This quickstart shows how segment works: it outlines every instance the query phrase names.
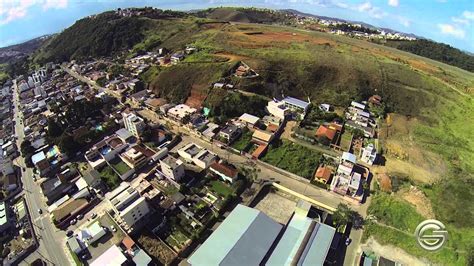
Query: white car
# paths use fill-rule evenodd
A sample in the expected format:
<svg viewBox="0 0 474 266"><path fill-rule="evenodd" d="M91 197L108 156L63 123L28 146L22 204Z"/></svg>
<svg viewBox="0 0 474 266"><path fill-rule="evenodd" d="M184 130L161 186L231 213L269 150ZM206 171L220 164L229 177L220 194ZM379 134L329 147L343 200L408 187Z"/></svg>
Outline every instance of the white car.
<svg viewBox="0 0 474 266"><path fill-rule="evenodd" d="M110 228L112 232L116 232L118 230L112 225L111 224Z"/></svg>

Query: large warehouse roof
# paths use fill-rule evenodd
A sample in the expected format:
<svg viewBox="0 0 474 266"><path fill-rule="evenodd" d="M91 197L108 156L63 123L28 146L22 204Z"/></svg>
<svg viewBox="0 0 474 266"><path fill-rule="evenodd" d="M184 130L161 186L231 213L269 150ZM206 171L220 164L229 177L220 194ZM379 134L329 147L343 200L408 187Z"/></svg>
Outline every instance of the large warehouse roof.
<svg viewBox="0 0 474 266"><path fill-rule="evenodd" d="M242 205L238 205L217 229L187 261L192 265L201 265L205 266L220 265L259 265L275 240L283 226L276 222L260 211Z"/></svg>

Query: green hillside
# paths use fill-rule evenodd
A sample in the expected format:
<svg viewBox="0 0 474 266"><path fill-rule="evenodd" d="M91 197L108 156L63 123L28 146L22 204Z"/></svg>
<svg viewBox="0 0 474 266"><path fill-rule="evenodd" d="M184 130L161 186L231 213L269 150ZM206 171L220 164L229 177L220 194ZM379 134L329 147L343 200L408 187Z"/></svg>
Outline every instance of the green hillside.
<svg viewBox="0 0 474 266"><path fill-rule="evenodd" d="M386 44L389 46L418 55L429 58L470 71L470 72L474 72L474 56L468 54L460 50L445 44L435 42L428 40L419 39L415 41L388 41Z"/></svg>

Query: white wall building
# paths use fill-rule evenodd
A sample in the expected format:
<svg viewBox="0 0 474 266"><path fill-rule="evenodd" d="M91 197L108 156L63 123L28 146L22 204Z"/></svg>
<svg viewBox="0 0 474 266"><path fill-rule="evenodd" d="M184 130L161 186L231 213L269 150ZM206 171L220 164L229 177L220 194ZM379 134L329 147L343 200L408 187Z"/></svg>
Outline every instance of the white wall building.
<svg viewBox="0 0 474 266"><path fill-rule="evenodd" d="M162 173L168 178L172 179L178 182L179 182L182 177L184 177L185 172L184 171L184 164L182 161L171 156L168 156L160 160L160 164Z"/></svg>
<svg viewBox="0 0 474 266"><path fill-rule="evenodd" d="M266 108L269 113L278 118L283 119L290 113L290 109L286 106L284 102L272 100L273 101L269 101Z"/></svg>
<svg viewBox="0 0 474 266"><path fill-rule="evenodd" d="M191 115L195 113L196 113L197 110L185 104L180 104L168 110L167 115L171 118L177 121L181 121L186 115Z"/></svg>
<svg viewBox="0 0 474 266"><path fill-rule="evenodd" d="M373 144L371 143L369 144L361 150L361 160L366 163L370 165L373 165L377 158L377 155L376 150Z"/></svg>
<svg viewBox="0 0 474 266"><path fill-rule="evenodd" d="M122 114L125 128L131 133L138 138L140 133L144 130L145 126L144 120L140 117L132 113L124 113Z"/></svg>
<svg viewBox="0 0 474 266"><path fill-rule="evenodd" d="M129 229L132 229L134 225L149 213L150 211L148 204L145 198L139 195L139 193L126 182L122 182L119 187L114 190L105 196L112 206L116 214L120 219L119 223L123 225Z"/></svg>

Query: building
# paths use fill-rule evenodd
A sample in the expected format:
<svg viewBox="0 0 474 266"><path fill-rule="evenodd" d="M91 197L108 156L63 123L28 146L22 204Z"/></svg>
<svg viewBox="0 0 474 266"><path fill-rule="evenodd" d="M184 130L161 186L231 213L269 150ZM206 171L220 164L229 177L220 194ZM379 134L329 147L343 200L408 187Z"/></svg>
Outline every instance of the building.
<svg viewBox="0 0 474 266"><path fill-rule="evenodd" d="M123 119L125 128L136 137L139 138L140 133L143 132L143 131L145 127L145 123L143 119L133 113L127 113L125 112L121 115L123 115Z"/></svg>
<svg viewBox="0 0 474 266"><path fill-rule="evenodd" d="M291 97L285 97L282 101L284 102L286 107L288 107L291 111L292 112L297 114L299 118L299 119L303 119L307 112L309 108L310 103Z"/></svg>
<svg viewBox="0 0 474 266"><path fill-rule="evenodd" d="M274 100L267 102L267 106L266 108L267 110L270 114L283 120L284 119L289 115L291 111L290 108L287 107L284 102L275 100Z"/></svg>
<svg viewBox="0 0 474 266"><path fill-rule="evenodd" d="M260 211L239 204L200 247L192 254L188 260L188 264L199 266L228 265L259 265L263 260L265 256L277 237L283 225L281 225Z"/></svg>
<svg viewBox="0 0 474 266"><path fill-rule="evenodd" d="M70 250L76 254L77 255L81 254L86 248L76 237L71 237L67 239L67 244Z"/></svg>
<svg viewBox="0 0 474 266"><path fill-rule="evenodd" d="M260 144L268 144L273 140L274 136L274 134L270 132L265 131L256 129L253 134L252 136L252 140Z"/></svg>
<svg viewBox="0 0 474 266"><path fill-rule="evenodd" d="M147 159L148 157L140 150L139 145L134 145L121 154L120 157L124 163L125 162L131 169L137 169L141 167L147 163Z"/></svg>
<svg viewBox="0 0 474 266"><path fill-rule="evenodd" d="M183 158L188 162L192 162L194 157L200 152L204 149L203 148L193 143L190 143L178 150L178 152L179 156Z"/></svg>
<svg viewBox="0 0 474 266"><path fill-rule="evenodd" d="M11 225L9 211L7 204L3 201L1 201L0 204L0 235L4 236L11 227Z"/></svg>
<svg viewBox="0 0 474 266"><path fill-rule="evenodd" d="M326 265L328 254L331 248L334 250L338 243L339 238L335 237L335 228L312 219L306 216L312 206L308 203L300 200L297 205L294 213L290 221L284 229L283 234L265 264L271 266L290 265L313 266Z"/></svg>
<svg viewBox="0 0 474 266"><path fill-rule="evenodd" d="M332 173L331 169L329 167L325 166L319 166L316 171L315 175L314 176L314 180L319 181L317 182L325 183L325 184L329 183Z"/></svg>
<svg viewBox="0 0 474 266"><path fill-rule="evenodd" d="M337 130L334 129L324 125L320 125L315 134L318 139L321 138L326 138L328 139L330 143L332 143L337 133Z"/></svg>
<svg viewBox="0 0 474 266"><path fill-rule="evenodd" d="M341 157L340 163L338 167L335 175L331 183L330 187L333 191L342 195L348 195L352 197L363 196L363 189L362 185L365 181L363 178L363 173L356 171L356 155L346 152L345 151Z"/></svg>
<svg viewBox="0 0 474 266"><path fill-rule="evenodd" d="M377 153L375 147L372 143L371 143L366 146L367 147L362 148L361 153L361 161L362 161L370 165L373 165L377 158Z"/></svg>
<svg viewBox="0 0 474 266"><path fill-rule="evenodd" d="M40 151L32 156L31 159L33 164L38 170L39 174L43 176L44 175L48 173L51 169L49 162L46 157L45 153L42 151Z"/></svg>
<svg viewBox="0 0 474 266"><path fill-rule="evenodd" d="M216 154L213 153L205 149L204 149L193 158L193 162L199 167L203 169L207 169L213 162L217 160L217 158Z"/></svg>
<svg viewBox="0 0 474 266"><path fill-rule="evenodd" d="M106 197L112 206L116 216L121 224L125 227L132 229L135 224L148 214L150 210L145 198L139 195L139 193L134 189L126 182L122 182L119 187L114 190L106 195Z"/></svg>
<svg viewBox="0 0 474 266"><path fill-rule="evenodd" d="M223 163L215 162L210 165L209 170L219 176L222 180L232 183L238 178L238 170L234 167L230 165Z"/></svg>
<svg viewBox="0 0 474 266"><path fill-rule="evenodd" d="M127 265L127 259L120 249L120 248L115 245L113 245L102 254L89 265L92 266L118 266Z"/></svg>
<svg viewBox="0 0 474 266"><path fill-rule="evenodd" d="M176 121L181 122L183 121L183 118L186 118L184 117L189 116L197 112L197 110L185 104L180 104L170 108L167 112L167 116Z"/></svg>
<svg viewBox="0 0 474 266"><path fill-rule="evenodd" d="M252 128L256 126L260 119L259 117L246 113L245 113L239 117L239 121L240 121L246 125L248 127Z"/></svg>
<svg viewBox="0 0 474 266"><path fill-rule="evenodd" d="M163 159L160 160L161 172L168 178L173 180L177 182L179 182L182 177L184 177L185 172L184 171L184 163L180 160L175 158L170 155L169 155Z"/></svg>
<svg viewBox="0 0 474 266"><path fill-rule="evenodd" d="M167 103L166 99L162 98L150 98L145 101L145 105L151 110L155 112L159 111L161 106L165 105Z"/></svg>
<svg viewBox="0 0 474 266"><path fill-rule="evenodd" d="M85 153L85 157L89 164L93 169L99 169L99 168L115 158L118 154L128 147L127 143L115 134L110 136L106 137L101 141L97 143L90 149Z"/></svg>
<svg viewBox="0 0 474 266"><path fill-rule="evenodd" d="M218 135L220 139L221 140L226 143L229 144L230 144L234 141L239 137L241 133L241 129L235 125L231 124L226 125L223 129L219 131Z"/></svg>
<svg viewBox="0 0 474 266"><path fill-rule="evenodd" d="M102 226L101 225L99 221L96 221L90 225L85 229L82 230L87 230L87 235L89 236L87 240L87 243L90 245L95 243L96 242L106 234L106 232Z"/></svg>

